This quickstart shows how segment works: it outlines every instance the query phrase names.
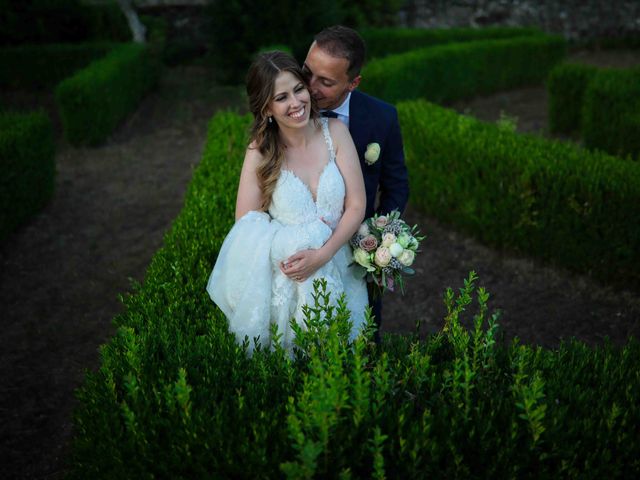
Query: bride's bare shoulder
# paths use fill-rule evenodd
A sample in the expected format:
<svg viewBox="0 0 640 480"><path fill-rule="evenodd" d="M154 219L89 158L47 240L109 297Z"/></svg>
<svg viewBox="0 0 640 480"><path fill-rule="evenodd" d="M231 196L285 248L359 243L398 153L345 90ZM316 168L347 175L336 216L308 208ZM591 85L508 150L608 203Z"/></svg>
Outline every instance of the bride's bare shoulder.
<svg viewBox="0 0 640 480"><path fill-rule="evenodd" d="M244 164L250 166L255 167L263 160L263 156L255 140L253 140L247 147L244 160Z"/></svg>
<svg viewBox="0 0 640 480"><path fill-rule="evenodd" d="M346 141L352 141L350 133L347 126L340 120L331 118L329 121L329 128L330 134L337 148Z"/></svg>

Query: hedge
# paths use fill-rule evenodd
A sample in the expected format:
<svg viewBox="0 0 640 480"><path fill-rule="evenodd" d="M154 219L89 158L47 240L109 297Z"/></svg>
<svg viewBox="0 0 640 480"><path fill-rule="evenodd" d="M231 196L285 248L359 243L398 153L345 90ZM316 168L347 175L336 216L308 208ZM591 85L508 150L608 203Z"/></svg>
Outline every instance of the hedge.
<svg viewBox="0 0 640 480"><path fill-rule="evenodd" d="M622 350L607 345L593 350L578 342L564 343L557 351L501 342L495 315L488 311L486 291L476 287L477 279L472 273L457 296L450 288L445 295L447 310L443 331L420 343L415 336L385 336L379 348L362 336L352 345L346 344L347 311L327 308L325 288L319 284L316 304L308 311L309 331L299 333L299 349L293 361L281 349L257 351L250 359L228 331L226 321L205 293L207 279L223 239L233 222L236 189L250 118L224 112L212 119L202 160L187 191L184 207L152 261L142 284L125 301L125 311L114 320L118 332L101 350L100 370L87 373L74 416L73 468L69 478L385 478L521 478L560 477L629 478L640 474L640 442L635 431L640 418L639 342L631 341ZM470 333L460 325L471 322Z"/></svg>
<svg viewBox="0 0 640 480"><path fill-rule="evenodd" d="M560 133L580 132L585 145L590 148L599 149L615 155L636 157L640 156L640 74L640 68L621 69L603 68L578 64L563 64L554 68L550 74L547 87L549 94L549 113L550 131Z"/></svg>
<svg viewBox="0 0 640 480"><path fill-rule="evenodd" d="M80 0L0 0L0 46L16 46L26 44L84 43L94 41L122 42L130 40L131 34L125 17L116 2L105 5L83 5Z"/></svg>
<svg viewBox="0 0 640 480"><path fill-rule="evenodd" d="M115 49L108 55L60 83L55 90L56 102L61 116L66 139L73 145L96 145L104 141L113 130L138 104L141 99L157 82L160 68L158 57L146 46L138 44L125 44Z"/></svg>
<svg viewBox="0 0 640 480"><path fill-rule="evenodd" d="M0 177L0 241L4 240L9 234L43 208L52 196L54 190L55 170L55 151L53 127L47 115L41 112L22 114L7 112L0 112L0 163L2 170Z"/></svg>
<svg viewBox="0 0 640 480"><path fill-rule="evenodd" d="M209 2L205 8L205 14L210 20L209 30L210 36L209 45L211 49L210 61L225 82L232 84L243 83L254 54L264 46L280 44L289 45L297 59L303 60L316 32L329 25L341 24L345 17L345 13L340 2L333 0L316 0L312 2L292 4L289 0L227 0ZM291 15L295 16L294 22Z"/></svg>
<svg viewBox="0 0 640 480"><path fill-rule="evenodd" d="M586 272L613 284L640 287L640 222L636 221L640 216L640 164L627 162L600 152L591 153L574 145L515 133L510 129L484 123L423 101L402 103L399 110L413 195L412 202L431 214L457 226L494 246L511 248L581 272Z"/></svg>
<svg viewBox="0 0 640 480"><path fill-rule="evenodd" d="M367 46L367 57L371 59L427 47L431 47L450 43L469 42L492 39L502 39L541 34L542 32L536 28L506 27L462 28L438 29L406 28L390 28L376 28L364 29L360 32Z"/></svg>
<svg viewBox="0 0 640 480"><path fill-rule="evenodd" d="M439 103L495 92L522 85L539 83L546 77L551 68L566 55L566 42L561 36L533 35L526 37L498 40L488 40L424 48L372 61L364 67L362 75L363 79L361 88L368 93L393 103L403 100L422 98Z"/></svg>
<svg viewBox="0 0 640 480"><path fill-rule="evenodd" d="M0 48L0 64L4 65L0 73L0 87L16 89L39 89L52 87L75 72L97 59L104 56L116 46L116 44L103 42L102 43L72 44L28 45Z"/></svg>
<svg viewBox="0 0 640 480"><path fill-rule="evenodd" d="M584 142L587 147L601 149L614 155L640 158L640 68L622 70L604 69L599 71L588 84L584 97L582 125L582 133Z"/></svg>
<svg viewBox="0 0 640 480"><path fill-rule="evenodd" d="M549 130L554 133L570 133L581 130L582 116L582 110L584 103L584 95L588 84L599 69L594 66L578 64L563 63L553 68L550 73L547 82L547 87L549 98Z"/></svg>

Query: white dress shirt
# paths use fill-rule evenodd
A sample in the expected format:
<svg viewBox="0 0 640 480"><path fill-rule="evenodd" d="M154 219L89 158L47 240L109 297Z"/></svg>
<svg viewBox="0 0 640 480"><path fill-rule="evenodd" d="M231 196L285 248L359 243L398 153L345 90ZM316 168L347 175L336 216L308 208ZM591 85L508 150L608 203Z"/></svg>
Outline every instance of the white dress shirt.
<svg viewBox="0 0 640 480"><path fill-rule="evenodd" d="M342 104L336 108L331 110L337 114L337 118L341 121L349 128L349 103L351 95L351 92L349 92L346 97ZM324 109L320 111L325 111L328 109Z"/></svg>

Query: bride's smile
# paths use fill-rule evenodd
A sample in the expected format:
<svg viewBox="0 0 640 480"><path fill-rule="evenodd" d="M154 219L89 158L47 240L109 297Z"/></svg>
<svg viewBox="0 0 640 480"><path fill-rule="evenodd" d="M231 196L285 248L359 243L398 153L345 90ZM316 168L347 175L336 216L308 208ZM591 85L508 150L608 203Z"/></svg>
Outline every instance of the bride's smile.
<svg viewBox="0 0 640 480"><path fill-rule="evenodd" d="M296 111L289 114L289 116L295 119L299 119L304 115L306 111L305 107L300 108L302 109Z"/></svg>

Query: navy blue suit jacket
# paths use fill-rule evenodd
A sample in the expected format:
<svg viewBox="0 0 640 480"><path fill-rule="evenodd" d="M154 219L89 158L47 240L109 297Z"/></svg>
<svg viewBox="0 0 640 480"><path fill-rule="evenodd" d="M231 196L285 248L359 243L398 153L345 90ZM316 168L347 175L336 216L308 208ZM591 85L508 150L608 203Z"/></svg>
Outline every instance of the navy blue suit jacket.
<svg viewBox="0 0 640 480"><path fill-rule="evenodd" d="M349 105L349 129L357 150L363 172L367 201L365 218L369 218L375 213L386 214L395 209L404 212L409 196L408 175L404 160L403 144L398 119L397 110L391 105L354 89L351 94ZM367 146L372 143L378 143L381 147L379 159L371 165L366 164L364 156ZM379 187L380 193L380 202L376 209L376 195Z"/></svg>

